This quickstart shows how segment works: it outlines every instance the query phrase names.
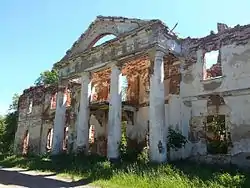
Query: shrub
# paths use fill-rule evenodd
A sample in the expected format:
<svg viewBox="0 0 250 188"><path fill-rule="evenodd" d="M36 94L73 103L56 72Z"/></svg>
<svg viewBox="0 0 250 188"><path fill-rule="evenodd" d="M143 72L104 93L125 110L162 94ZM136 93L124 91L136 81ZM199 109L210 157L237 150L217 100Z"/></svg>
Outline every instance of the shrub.
<svg viewBox="0 0 250 188"><path fill-rule="evenodd" d="M167 146L167 150L170 151L170 149L174 149L176 151L181 148L184 147L187 142L187 140L185 136L184 136L178 131L171 128L168 129L168 134L167 138L168 138Z"/></svg>

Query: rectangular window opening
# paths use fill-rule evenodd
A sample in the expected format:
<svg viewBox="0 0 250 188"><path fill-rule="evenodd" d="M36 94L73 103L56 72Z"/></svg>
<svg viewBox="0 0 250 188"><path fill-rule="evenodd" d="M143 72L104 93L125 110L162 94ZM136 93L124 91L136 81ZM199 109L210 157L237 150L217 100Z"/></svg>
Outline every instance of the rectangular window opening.
<svg viewBox="0 0 250 188"><path fill-rule="evenodd" d="M219 50L214 50L216 51L206 52L204 56L203 74L203 78L204 80L213 78L220 77L222 76L221 59L221 54Z"/></svg>
<svg viewBox="0 0 250 188"><path fill-rule="evenodd" d="M226 154L228 153L228 149L227 134L225 122L225 115L210 115L212 116L207 116L206 129L207 148L208 153L211 154Z"/></svg>

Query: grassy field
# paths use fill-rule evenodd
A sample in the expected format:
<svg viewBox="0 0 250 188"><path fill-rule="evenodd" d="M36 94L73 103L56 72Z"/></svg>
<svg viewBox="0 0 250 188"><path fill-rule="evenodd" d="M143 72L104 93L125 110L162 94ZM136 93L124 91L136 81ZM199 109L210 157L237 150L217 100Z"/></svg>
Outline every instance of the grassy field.
<svg viewBox="0 0 250 188"><path fill-rule="evenodd" d="M55 172L59 174L63 174L73 178L78 178L85 179L86 182L103 187L117 187L121 188L125 187L136 188L150 188L154 187L158 188L165 187L177 188L188 187L195 187L199 188L206 187L243 187L250 188L250 173L239 171L233 168L223 169L217 167L205 165L200 165L185 161L180 161L176 163L165 165L158 165L137 163L123 163L115 165L111 164L103 158L94 156L88 157L77 157L70 155L63 155L51 158L47 157L32 156L28 157L8 156L1 155L0 158L0 165L7 167L20 167L32 170L47 171Z"/></svg>

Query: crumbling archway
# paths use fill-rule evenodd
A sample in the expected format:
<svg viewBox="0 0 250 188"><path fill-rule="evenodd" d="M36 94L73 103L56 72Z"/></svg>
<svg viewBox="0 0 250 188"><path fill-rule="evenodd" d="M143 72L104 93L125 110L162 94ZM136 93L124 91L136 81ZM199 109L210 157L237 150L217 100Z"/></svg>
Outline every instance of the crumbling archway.
<svg viewBox="0 0 250 188"><path fill-rule="evenodd" d="M117 37L117 36L111 33L104 33L98 36L89 44L88 49L92 48L93 47L98 46Z"/></svg>
<svg viewBox="0 0 250 188"><path fill-rule="evenodd" d="M96 42L105 36L109 35L120 36L120 35L133 30L148 22L147 20L133 19L126 18L120 17L113 17L97 16L96 20L91 23L89 27L80 37L67 52L66 56L68 55L72 55L76 53L82 52L88 50L92 47L93 47Z"/></svg>

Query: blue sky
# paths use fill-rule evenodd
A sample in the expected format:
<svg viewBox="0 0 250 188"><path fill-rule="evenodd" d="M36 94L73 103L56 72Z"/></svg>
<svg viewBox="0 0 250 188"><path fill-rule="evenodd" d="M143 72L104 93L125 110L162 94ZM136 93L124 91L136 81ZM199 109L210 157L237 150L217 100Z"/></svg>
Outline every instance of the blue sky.
<svg viewBox="0 0 250 188"><path fill-rule="evenodd" d="M250 16L250 0L244 0L231 1L221 0L177 0L173 1L165 0L128 0L124 1L112 0L75 0L71 1L67 0L42 0L38 1L30 0L0 0L0 7L0 72L0 114L3 114L8 108L14 93L22 93L22 91L32 85L41 72L51 68L54 63L61 59L73 43L95 18L97 15L112 16L136 17L144 19L153 19L157 18L163 20L171 29L178 21L178 27L174 30L184 37L189 36L195 37L208 35L211 29L216 31L216 22L223 22L231 26L239 24L248 24Z"/></svg>

